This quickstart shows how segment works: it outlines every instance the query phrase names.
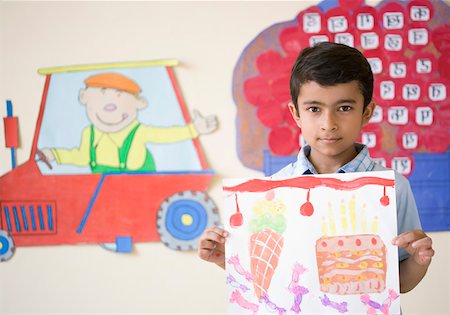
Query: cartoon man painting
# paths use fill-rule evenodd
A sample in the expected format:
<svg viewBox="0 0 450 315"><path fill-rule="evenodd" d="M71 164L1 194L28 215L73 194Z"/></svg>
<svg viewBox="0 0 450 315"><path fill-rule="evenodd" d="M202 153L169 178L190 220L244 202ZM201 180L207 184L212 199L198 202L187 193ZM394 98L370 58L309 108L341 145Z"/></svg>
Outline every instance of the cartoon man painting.
<svg viewBox="0 0 450 315"><path fill-rule="evenodd" d="M81 166L90 166L93 173L139 171L155 171L156 167L153 157L146 147L145 143L171 143L195 138L202 134L210 133L217 129L217 116L204 117L195 111L192 123L185 126L157 127L141 124L137 119L138 112L148 105L146 100L140 95L141 89L134 81L123 75L116 73L102 73L87 78L84 82L86 87L80 90L79 97L80 103L86 107L86 112L91 124L82 131L80 147L74 149L44 148L38 154L43 159L49 161L55 160L58 164L71 164Z"/></svg>

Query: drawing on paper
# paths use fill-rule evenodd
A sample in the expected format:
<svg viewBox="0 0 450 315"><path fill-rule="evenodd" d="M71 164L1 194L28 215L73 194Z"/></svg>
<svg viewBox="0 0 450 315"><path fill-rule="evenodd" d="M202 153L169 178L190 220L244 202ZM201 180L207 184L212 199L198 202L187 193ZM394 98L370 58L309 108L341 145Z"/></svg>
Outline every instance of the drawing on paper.
<svg viewBox="0 0 450 315"><path fill-rule="evenodd" d="M312 313L329 314L343 313L350 314L399 314L398 252L395 246L391 245L391 240L397 233L394 175L392 171L365 173L315 175L277 180L269 178L259 179L229 179L224 181L225 206L225 229L231 232L226 244L227 284L229 291L229 314L263 314L267 313L290 314Z"/></svg>

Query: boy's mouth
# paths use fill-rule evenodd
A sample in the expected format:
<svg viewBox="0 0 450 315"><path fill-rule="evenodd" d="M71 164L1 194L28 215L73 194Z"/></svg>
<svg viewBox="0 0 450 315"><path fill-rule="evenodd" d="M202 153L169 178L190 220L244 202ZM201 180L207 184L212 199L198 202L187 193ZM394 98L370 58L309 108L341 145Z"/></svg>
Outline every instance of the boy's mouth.
<svg viewBox="0 0 450 315"><path fill-rule="evenodd" d="M341 140L341 138L337 137L328 137L324 138L319 138L318 140L324 143L328 144L332 144L337 142Z"/></svg>

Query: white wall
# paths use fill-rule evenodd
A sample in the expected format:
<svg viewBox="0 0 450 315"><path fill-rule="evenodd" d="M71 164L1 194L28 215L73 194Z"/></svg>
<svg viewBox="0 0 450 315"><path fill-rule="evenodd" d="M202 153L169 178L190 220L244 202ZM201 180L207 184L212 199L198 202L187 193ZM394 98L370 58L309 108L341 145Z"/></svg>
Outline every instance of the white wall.
<svg viewBox="0 0 450 315"><path fill-rule="evenodd" d="M235 132L235 108L231 93L232 71L243 49L258 33L275 23L293 19L298 12L311 4L305 1L289 2L68 2L0 2L0 117L6 116L5 99L13 100L15 115L19 117L21 146L18 152L18 163L28 160L45 78L37 74L37 69L46 67L109 62L149 60L175 58L182 62L175 72L189 109L197 108L204 114L218 114L221 128L213 134L201 138L202 145L211 166L217 173L209 192L218 205L222 206L220 180L225 177L262 175L242 166L236 155ZM226 297L223 271L199 260L195 253L173 252L160 243L136 244L136 253L132 255L121 255L108 252L95 245L18 248L12 260L0 264L0 314L130 314L135 313L158 314L225 314ZM412 292L402 296L402 305L405 315L450 315L450 233L432 233L436 255L426 279ZM0 132L0 175L10 170L10 156L4 145L3 126Z"/></svg>

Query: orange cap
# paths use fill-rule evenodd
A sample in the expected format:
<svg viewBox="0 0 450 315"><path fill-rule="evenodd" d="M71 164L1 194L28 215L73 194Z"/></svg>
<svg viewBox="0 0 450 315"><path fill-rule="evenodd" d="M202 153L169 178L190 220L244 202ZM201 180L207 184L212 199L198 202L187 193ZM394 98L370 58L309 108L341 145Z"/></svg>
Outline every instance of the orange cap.
<svg viewBox="0 0 450 315"><path fill-rule="evenodd" d="M127 77L120 74L114 73L101 73L103 74L94 75L87 78L84 82L87 87L114 88L114 89L131 93L132 94L137 94L141 92L141 88L132 80Z"/></svg>

